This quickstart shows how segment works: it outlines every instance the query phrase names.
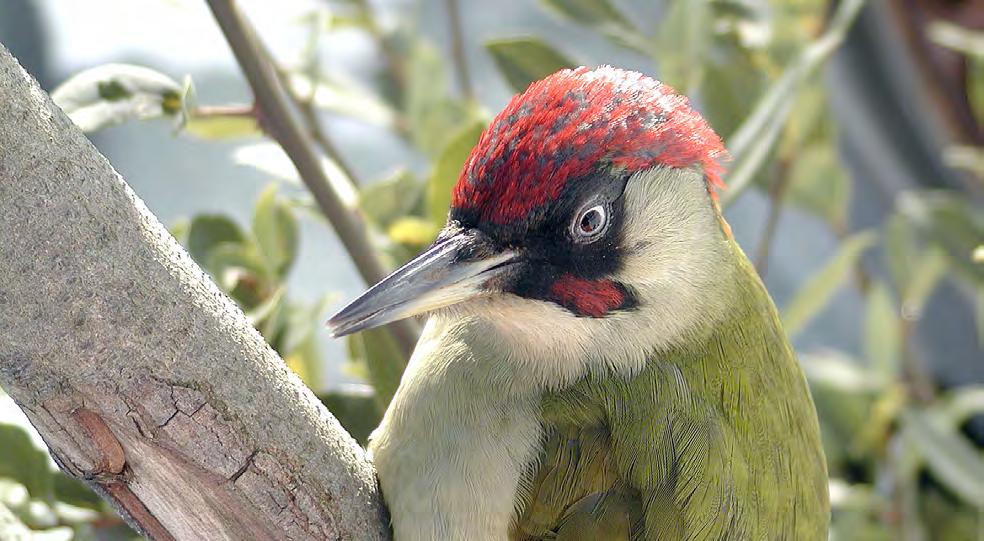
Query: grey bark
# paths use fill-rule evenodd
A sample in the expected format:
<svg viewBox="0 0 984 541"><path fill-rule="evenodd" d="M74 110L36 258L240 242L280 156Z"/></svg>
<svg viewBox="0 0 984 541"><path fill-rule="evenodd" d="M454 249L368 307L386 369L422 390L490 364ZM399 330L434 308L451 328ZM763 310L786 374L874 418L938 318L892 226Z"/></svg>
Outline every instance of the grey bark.
<svg viewBox="0 0 984 541"><path fill-rule="evenodd" d="M158 539L382 539L388 537L385 514L371 464L362 450L249 324L243 314L202 272L93 146L0 45L0 384L26 412L63 470L85 480L146 535Z"/></svg>

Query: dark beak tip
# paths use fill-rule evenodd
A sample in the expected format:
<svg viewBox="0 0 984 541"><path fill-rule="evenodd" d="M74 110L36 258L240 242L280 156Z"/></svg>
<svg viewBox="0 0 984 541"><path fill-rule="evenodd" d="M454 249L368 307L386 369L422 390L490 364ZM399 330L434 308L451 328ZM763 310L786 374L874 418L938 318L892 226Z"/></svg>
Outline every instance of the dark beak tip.
<svg viewBox="0 0 984 541"><path fill-rule="evenodd" d="M339 327L339 323L334 316L325 322L324 326L328 332L331 338L342 338L345 334L340 331Z"/></svg>

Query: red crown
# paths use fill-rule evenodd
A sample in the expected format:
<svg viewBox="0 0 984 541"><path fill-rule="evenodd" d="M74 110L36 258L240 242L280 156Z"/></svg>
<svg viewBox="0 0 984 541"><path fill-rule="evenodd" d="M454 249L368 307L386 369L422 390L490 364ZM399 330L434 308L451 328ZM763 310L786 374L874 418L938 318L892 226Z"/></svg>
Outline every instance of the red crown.
<svg viewBox="0 0 984 541"><path fill-rule="evenodd" d="M728 156L721 140L700 115L690 107L688 99L656 80L635 72L609 67L590 69L582 67L574 70L562 70L530 85L524 93L515 96L484 132L465 163L452 195L452 208L476 211L481 220L497 224L506 224L526 218L533 212L558 197L568 181L591 175L601 166L632 172L660 165L675 168L701 166L710 191L724 186L719 175L724 171L720 161Z"/></svg>

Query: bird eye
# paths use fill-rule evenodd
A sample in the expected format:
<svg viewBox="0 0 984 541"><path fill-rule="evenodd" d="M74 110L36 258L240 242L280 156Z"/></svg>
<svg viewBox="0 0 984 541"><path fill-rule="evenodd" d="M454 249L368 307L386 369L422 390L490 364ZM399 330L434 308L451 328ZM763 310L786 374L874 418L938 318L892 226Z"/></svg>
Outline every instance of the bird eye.
<svg viewBox="0 0 984 541"><path fill-rule="evenodd" d="M583 210L578 214L576 219L572 224L572 230L575 239L584 241L593 239L601 235L606 229L608 220L608 214L604 205L597 205Z"/></svg>

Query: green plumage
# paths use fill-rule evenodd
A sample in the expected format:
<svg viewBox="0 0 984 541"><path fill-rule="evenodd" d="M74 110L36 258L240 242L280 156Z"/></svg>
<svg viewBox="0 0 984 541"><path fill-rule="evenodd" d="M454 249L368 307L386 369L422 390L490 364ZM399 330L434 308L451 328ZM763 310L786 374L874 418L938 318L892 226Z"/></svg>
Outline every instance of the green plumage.
<svg viewBox="0 0 984 541"><path fill-rule="evenodd" d="M766 290L738 246L728 241L738 266L734 310L678 348L655 355L641 373L629 379L613 376L589 375L571 387L543 397L541 414L547 437L538 468L525 479L527 489L518 496L522 510L512 536L519 539L595 540L600 539L665 540L826 539L829 516L827 478L816 413L803 375Z"/></svg>

